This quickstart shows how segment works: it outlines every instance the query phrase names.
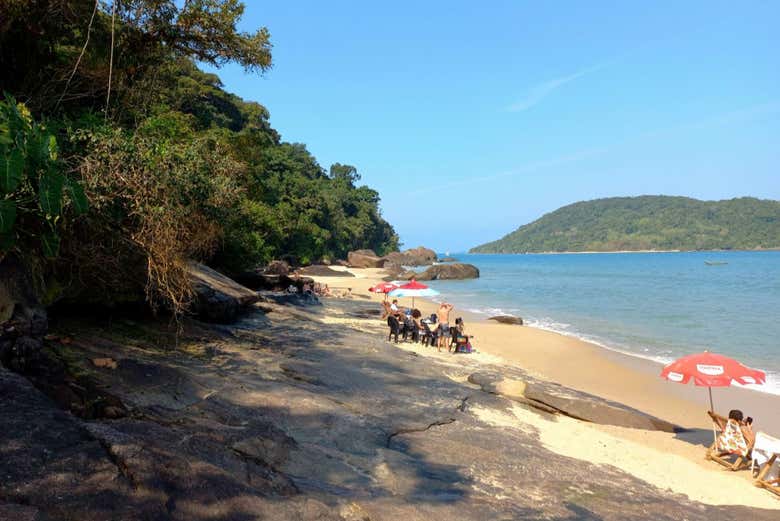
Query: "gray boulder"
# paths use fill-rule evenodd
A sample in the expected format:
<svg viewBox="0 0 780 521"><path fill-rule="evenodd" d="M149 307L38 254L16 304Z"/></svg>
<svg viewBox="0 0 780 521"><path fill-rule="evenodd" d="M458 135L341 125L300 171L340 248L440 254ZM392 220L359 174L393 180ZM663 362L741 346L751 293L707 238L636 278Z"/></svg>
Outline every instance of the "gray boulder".
<svg viewBox="0 0 780 521"><path fill-rule="evenodd" d="M504 396L510 399L533 406L547 412L561 414L594 423L648 430L655 430L667 432L677 432L680 428L668 422L622 404L559 385L555 383L538 380L527 376L523 378L506 378L499 374L480 372L469 375L468 381L481 387L483 391Z"/></svg>
<svg viewBox="0 0 780 521"><path fill-rule="evenodd" d="M258 294L224 275L200 263L192 262L188 265L189 274L195 295L192 309L198 317L205 321L221 323L229 323L235 321L244 309L258 301Z"/></svg>
<svg viewBox="0 0 780 521"><path fill-rule="evenodd" d="M416 275L417 280L450 280L471 279L479 277L479 269L470 264L460 263L453 263L451 264L439 264L430 267L423 272Z"/></svg>
<svg viewBox="0 0 780 521"><path fill-rule="evenodd" d="M523 320L521 317L517 317L508 315L503 315L501 316L490 317L488 320L492 320L502 324L517 325L523 325Z"/></svg>

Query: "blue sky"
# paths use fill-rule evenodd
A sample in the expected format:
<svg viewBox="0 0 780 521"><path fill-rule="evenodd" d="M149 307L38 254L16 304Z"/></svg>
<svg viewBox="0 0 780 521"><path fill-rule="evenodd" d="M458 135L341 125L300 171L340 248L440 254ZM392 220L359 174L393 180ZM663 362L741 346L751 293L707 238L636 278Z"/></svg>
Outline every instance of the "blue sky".
<svg viewBox="0 0 780 521"><path fill-rule="evenodd" d="M274 68L259 78L230 65L217 71L228 90L265 105L284 140L304 143L326 169L333 161L356 165L366 183L380 192L384 216L396 227L406 248L422 244L443 251L458 251L497 238L565 204L586 199L620 195L665 194L720 199L746 195L780 200L780 11L780 2L543 2L499 1L481 2L334 2L248 2L242 28L269 27L274 45Z"/></svg>

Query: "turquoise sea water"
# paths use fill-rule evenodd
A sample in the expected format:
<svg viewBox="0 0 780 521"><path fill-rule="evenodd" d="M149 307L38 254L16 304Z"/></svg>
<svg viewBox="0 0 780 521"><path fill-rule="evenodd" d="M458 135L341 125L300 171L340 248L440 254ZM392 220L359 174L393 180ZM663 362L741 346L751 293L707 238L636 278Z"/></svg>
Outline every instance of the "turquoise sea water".
<svg viewBox="0 0 780 521"><path fill-rule="evenodd" d="M434 281L429 284L443 294L435 300L446 299L460 308L488 316L505 313L523 317L529 325L578 337L612 349L666 363L683 355L707 349L734 357L747 365L765 370L769 376L764 391L780 394L780 252L682 252L677 253L543 254L508 255L454 255L458 260L476 265L481 271L480 279L461 281ZM704 261L721 261L729 264L707 266Z"/></svg>

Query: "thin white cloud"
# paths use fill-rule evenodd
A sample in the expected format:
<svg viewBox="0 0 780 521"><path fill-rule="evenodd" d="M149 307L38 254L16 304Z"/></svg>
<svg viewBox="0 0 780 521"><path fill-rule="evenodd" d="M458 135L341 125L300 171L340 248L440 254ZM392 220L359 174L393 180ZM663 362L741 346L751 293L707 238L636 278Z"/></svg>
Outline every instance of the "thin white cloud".
<svg viewBox="0 0 780 521"><path fill-rule="evenodd" d="M614 60L589 67L568 75L543 82L531 87L527 92L524 97L519 100L508 107L508 110L512 112L519 112L527 110L535 106L557 89L579 78L602 69L614 62Z"/></svg>
<svg viewBox="0 0 780 521"><path fill-rule="evenodd" d="M516 176L571 163L575 163L603 155L616 148L653 139L673 136L682 132L739 123L774 114L780 113L780 100L772 100L767 102L713 115L699 120L644 132L635 135L603 146L590 148L546 160L530 162L513 169L487 175L463 178L413 191L412 196L421 196L457 187L495 181L497 179Z"/></svg>

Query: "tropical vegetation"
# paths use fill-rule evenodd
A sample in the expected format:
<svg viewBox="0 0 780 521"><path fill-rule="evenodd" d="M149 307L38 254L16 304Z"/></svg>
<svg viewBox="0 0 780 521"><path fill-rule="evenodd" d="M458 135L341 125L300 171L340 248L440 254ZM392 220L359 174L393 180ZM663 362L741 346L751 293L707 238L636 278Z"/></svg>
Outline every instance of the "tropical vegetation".
<svg viewBox="0 0 780 521"><path fill-rule="evenodd" d="M267 108L228 93L216 75L201 71L196 64L219 66L229 62L240 64L248 73L261 74L272 66L270 32L265 28L245 33L237 28L245 5L237 0L121 0L109 2L86 0L0 0L0 205L0 258L15 254L37 270L35 278L51 298L115 302L145 294L149 302L184 310L190 295L185 263L190 259L204 260L230 274L285 256L303 263L342 257L351 249L370 248L381 254L398 248L398 236L380 214L378 192L362 185L356 167L338 163L325 170L303 144L285 142L271 125Z"/></svg>
<svg viewBox="0 0 780 521"><path fill-rule="evenodd" d="M642 196L638 197L618 197L579 202L565 206L515 230L501 239L472 248L472 253L502 253L660 250L770 249L780 248L780 201L755 199L748 197L717 201L704 201L683 197L659 196Z"/></svg>

